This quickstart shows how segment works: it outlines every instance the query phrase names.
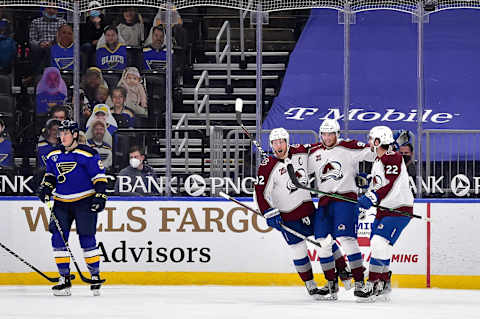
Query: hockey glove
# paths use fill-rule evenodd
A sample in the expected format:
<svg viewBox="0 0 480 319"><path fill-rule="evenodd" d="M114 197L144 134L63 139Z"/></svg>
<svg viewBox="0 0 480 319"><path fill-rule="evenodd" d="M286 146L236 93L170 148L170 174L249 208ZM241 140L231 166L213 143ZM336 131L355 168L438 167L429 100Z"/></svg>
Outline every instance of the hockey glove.
<svg viewBox="0 0 480 319"><path fill-rule="evenodd" d="M377 194L373 191L368 191L367 193L358 199L358 206L365 209L368 209L377 203L378 199L378 198Z"/></svg>
<svg viewBox="0 0 480 319"><path fill-rule="evenodd" d="M368 189L369 185L371 181L371 176L365 173L359 173L359 174L355 176L355 180L356 184L357 187L363 189Z"/></svg>
<svg viewBox="0 0 480 319"><path fill-rule="evenodd" d="M52 195L53 190L55 187L50 178L45 177L39 188L37 192L38 194L39 199L44 203L48 201Z"/></svg>
<svg viewBox="0 0 480 319"><path fill-rule="evenodd" d="M93 199L92 200L90 210L94 213L98 213L104 210L106 203L107 199L107 195L102 193L96 193Z"/></svg>
<svg viewBox="0 0 480 319"><path fill-rule="evenodd" d="M282 231L282 227L281 226L283 222L279 210L275 208L270 208L264 212L264 216L267 220L267 225L280 231Z"/></svg>

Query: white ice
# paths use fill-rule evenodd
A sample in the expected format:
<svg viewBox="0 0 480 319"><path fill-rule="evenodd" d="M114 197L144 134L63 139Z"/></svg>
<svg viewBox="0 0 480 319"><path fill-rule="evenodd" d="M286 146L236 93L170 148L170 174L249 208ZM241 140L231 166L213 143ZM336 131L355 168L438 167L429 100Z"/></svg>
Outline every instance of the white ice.
<svg viewBox="0 0 480 319"><path fill-rule="evenodd" d="M393 289L391 301L368 304L355 303L352 291L346 292L341 289L338 301L316 301L307 296L304 287L242 287L220 286L107 286L102 289L102 297L91 297L88 286L73 286L71 297L53 297L48 286L0 286L0 318L26 318L47 319L62 318L70 319L111 318L163 318L167 319L178 318L196 319L201 318L260 318L264 319L289 318L336 318L383 318L387 319L428 318L480 318L480 290L409 289Z"/></svg>

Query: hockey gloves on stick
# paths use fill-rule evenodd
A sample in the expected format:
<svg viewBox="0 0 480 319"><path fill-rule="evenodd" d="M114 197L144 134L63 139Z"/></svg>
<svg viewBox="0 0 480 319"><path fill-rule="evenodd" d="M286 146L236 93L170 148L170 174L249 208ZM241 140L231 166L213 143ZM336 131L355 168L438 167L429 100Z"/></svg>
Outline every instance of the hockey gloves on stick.
<svg viewBox="0 0 480 319"><path fill-rule="evenodd" d="M267 220L267 225L280 231L282 231L282 227L281 226L283 222L279 210L275 208L270 208L264 212L264 216Z"/></svg>
<svg viewBox="0 0 480 319"><path fill-rule="evenodd" d="M377 204L378 198L377 194L373 191L368 191L367 193L358 199L358 203L357 205L361 208L368 209L374 205Z"/></svg>
<svg viewBox="0 0 480 319"><path fill-rule="evenodd" d="M359 174L355 176L355 180L356 184L357 187L363 189L368 189L371 179L371 178L372 177L365 173L359 173Z"/></svg>
<svg viewBox="0 0 480 319"><path fill-rule="evenodd" d="M92 200L90 210L94 213L98 213L104 210L106 203L107 199L107 195L102 193L96 193L93 199Z"/></svg>

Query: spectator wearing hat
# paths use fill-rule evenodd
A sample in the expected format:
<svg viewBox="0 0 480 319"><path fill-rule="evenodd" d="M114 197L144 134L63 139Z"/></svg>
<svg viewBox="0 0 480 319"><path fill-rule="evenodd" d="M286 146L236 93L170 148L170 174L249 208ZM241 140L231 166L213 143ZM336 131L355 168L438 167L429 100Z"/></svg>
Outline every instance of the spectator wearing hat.
<svg viewBox="0 0 480 319"><path fill-rule="evenodd" d="M87 136L94 136L89 132L91 131L93 122L98 119L103 120L106 124L107 132L110 137L107 143L110 145L112 145L111 137L118 128L118 125L109 108L107 104L97 104L93 109L92 114L88 120L86 125L87 131Z"/></svg>
<svg viewBox="0 0 480 319"><path fill-rule="evenodd" d="M45 69L45 70L40 81L39 82L36 89L36 111L37 115L47 114L54 106L59 106L64 105L67 95L67 90L65 82L62 78L58 69L54 67L49 67Z"/></svg>
<svg viewBox="0 0 480 319"><path fill-rule="evenodd" d="M91 137L87 139L87 144L98 152L105 168L107 170L111 167L112 163L112 146L105 142L105 137L107 132L106 127L106 123L102 120L95 120L92 124Z"/></svg>
<svg viewBox="0 0 480 319"><path fill-rule="evenodd" d="M104 15L102 11L97 9L93 9L88 12L88 17L86 22L81 30L81 51L86 55L86 61L88 66L95 65L95 52L97 44L103 33L104 29L106 25ZM100 3L96 1L89 2L89 8L100 7Z"/></svg>

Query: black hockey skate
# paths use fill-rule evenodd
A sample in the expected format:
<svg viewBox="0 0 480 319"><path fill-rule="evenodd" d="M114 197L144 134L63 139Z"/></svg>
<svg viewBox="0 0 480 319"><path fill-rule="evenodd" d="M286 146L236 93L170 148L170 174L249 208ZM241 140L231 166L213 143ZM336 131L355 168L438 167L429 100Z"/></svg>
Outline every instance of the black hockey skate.
<svg viewBox="0 0 480 319"><path fill-rule="evenodd" d="M351 272L348 268L348 267L341 270L337 270L337 275L343 284L345 289L347 291L354 287L353 286L352 279L353 277Z"/></svg>
<svg viewBox="0 0 480 319"><path fill-rule="evenodd" d="M67 277L61 276L59 279L58 284L52 287L53 293L56 296L68 296L72 295L70 289L72 285L71 282L70 275Z"/></svg>
<svg viewBox="0 0 480 319"><path fill-rule="evenodd" d="M327 282L323 287L319 288L317 293L318 297L317 299L322 300L337 300L338 298L337 294L339 290L338 281L336 278L335 280L327 281Z"/></svg>
<svg viewBox="0 0 480 319"><path fill-rule="evenodd" d="M356 281L355 284L354 296L357 297L357 302L375 302L376 298L375 284L373 282L369 281L368 280L365 284L363 281Z"/></svg>
<svg viewBox="0 0 480 319"><path fill-rule="evenodd" d="M101 285L100 283L98 284L92 284L90 287L90 288L92 292L93 296L100 296L100 291ZM91 278L93 280L100 280L100 279L99 275L92 275Z"/></svg>
<svg viewBox="0 0 480 319"><path fill-rule="evenodd" d="M392 273L393 272L389 271L388 276L388 280L386 281L379 281L378 285L376 285L376 294L379 300L388 301L390 300L391 286L391 277Z"/></svg>

